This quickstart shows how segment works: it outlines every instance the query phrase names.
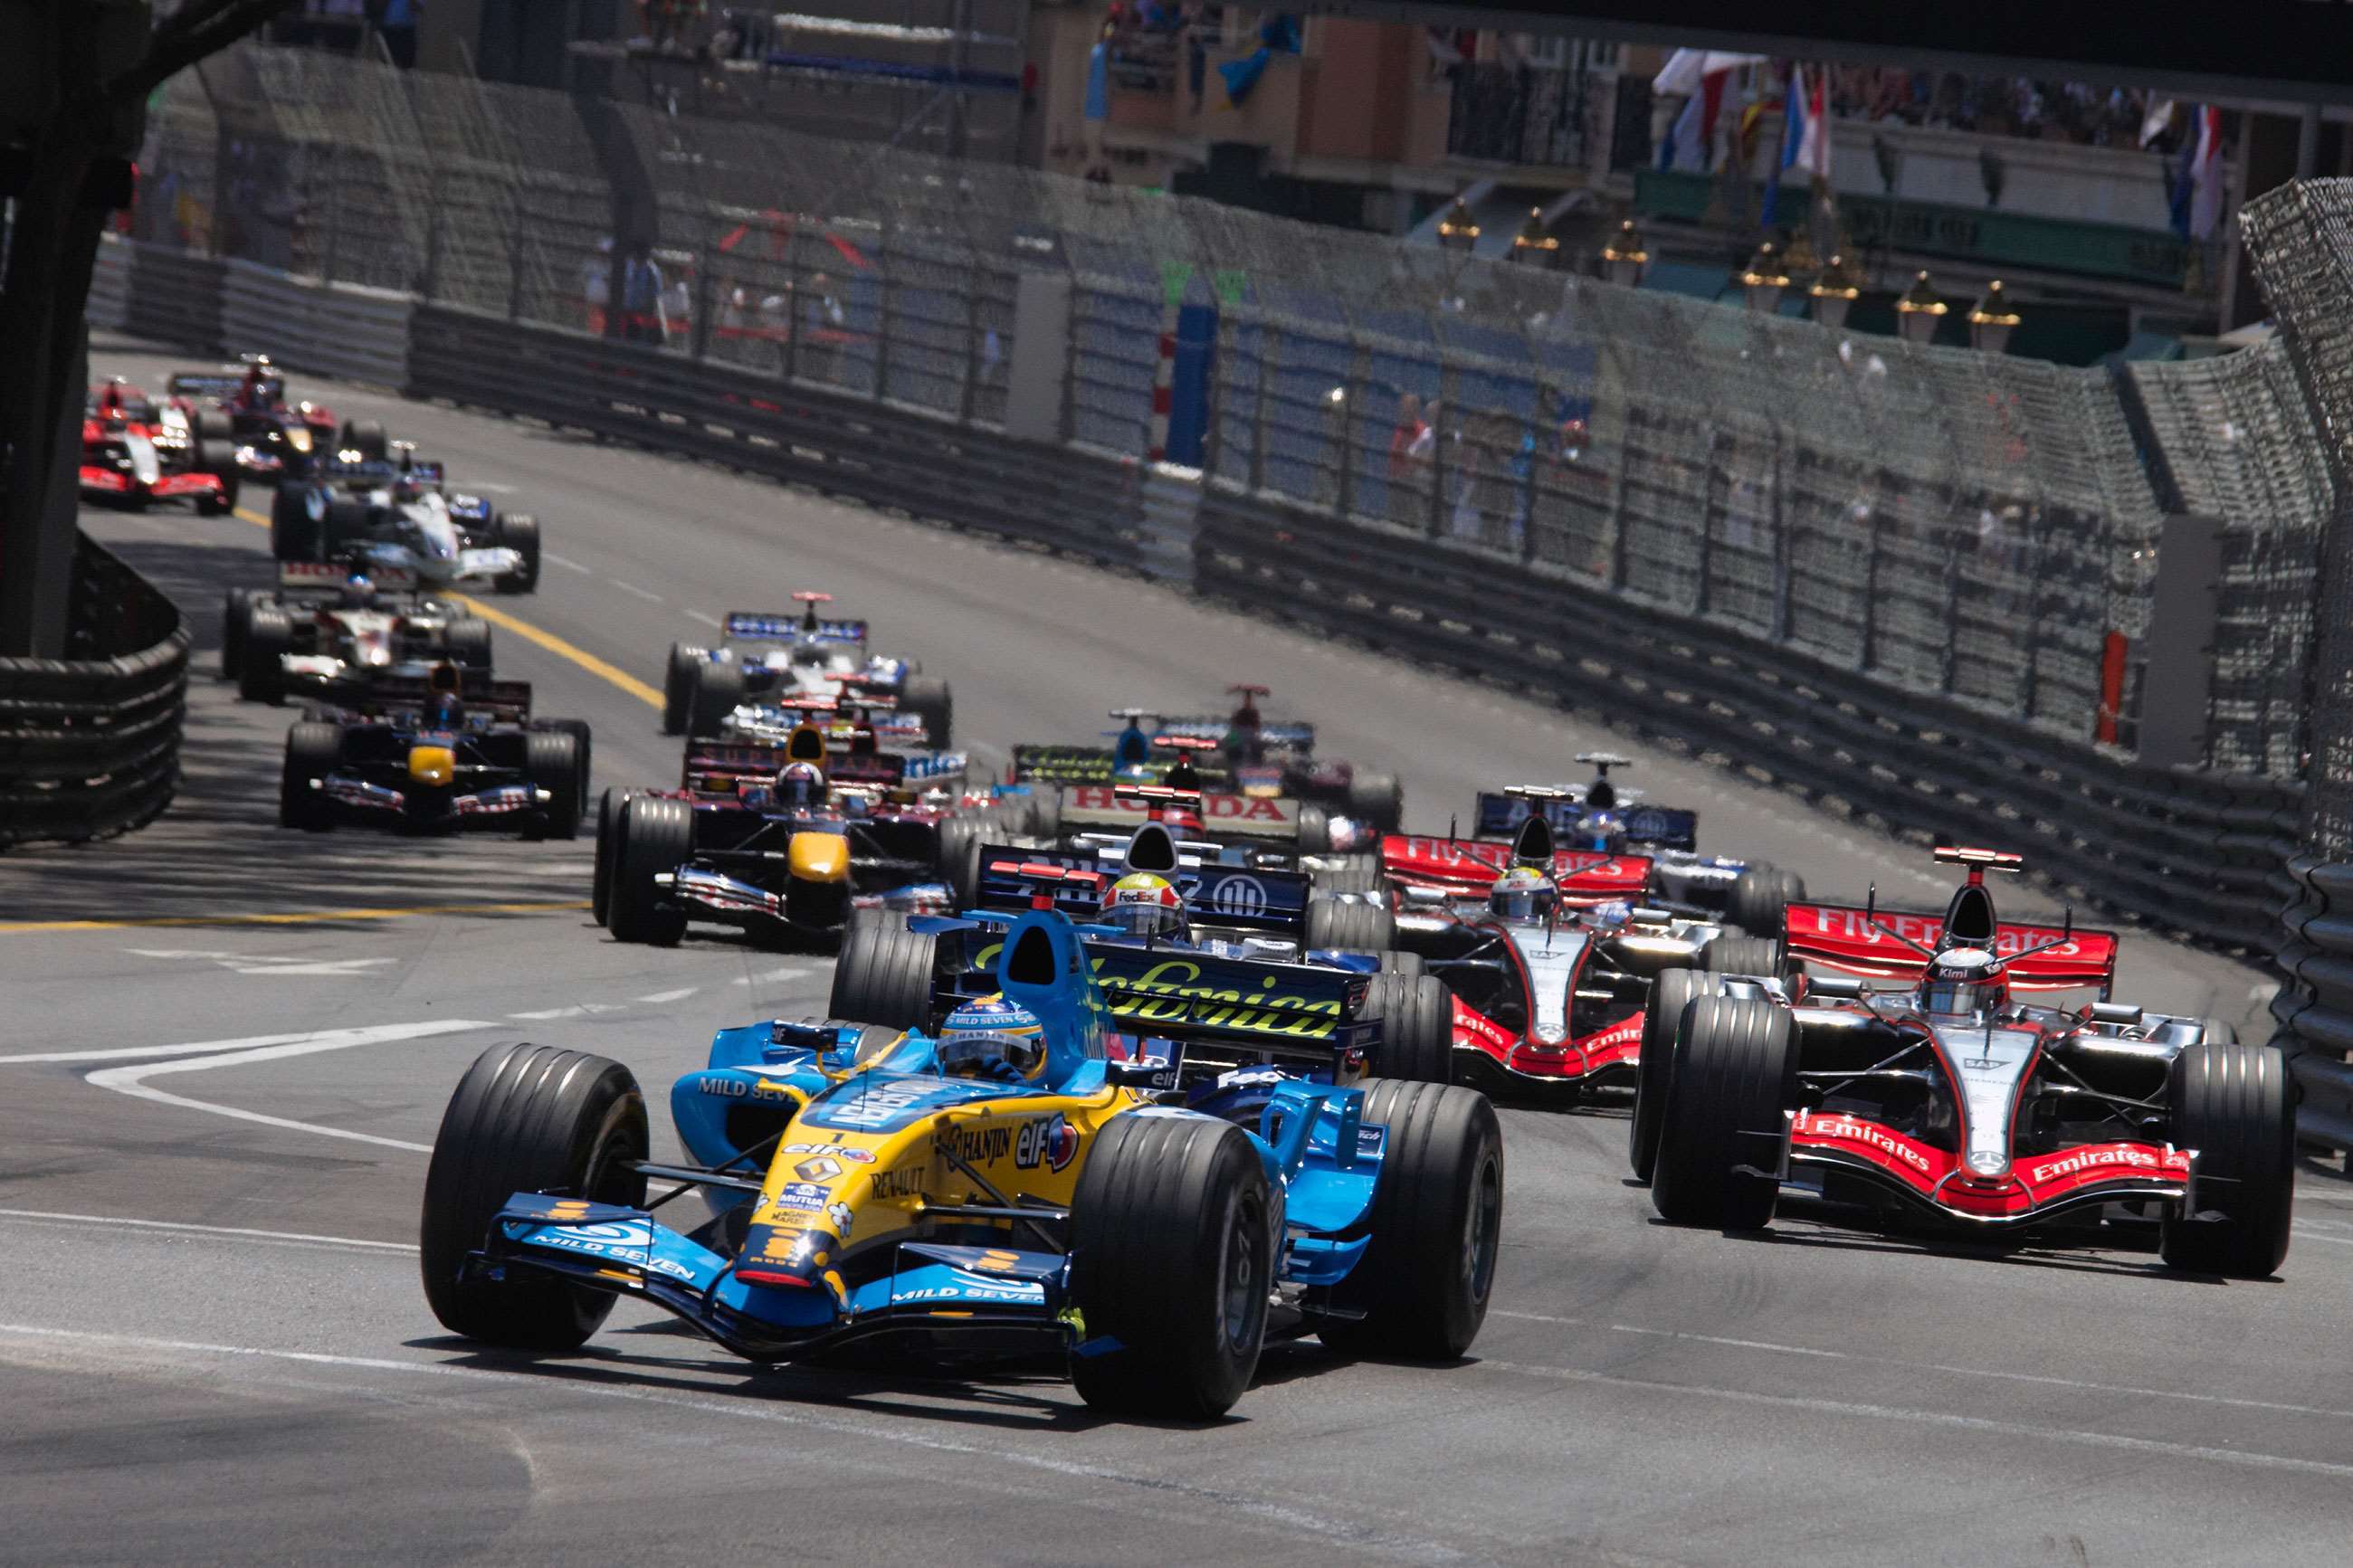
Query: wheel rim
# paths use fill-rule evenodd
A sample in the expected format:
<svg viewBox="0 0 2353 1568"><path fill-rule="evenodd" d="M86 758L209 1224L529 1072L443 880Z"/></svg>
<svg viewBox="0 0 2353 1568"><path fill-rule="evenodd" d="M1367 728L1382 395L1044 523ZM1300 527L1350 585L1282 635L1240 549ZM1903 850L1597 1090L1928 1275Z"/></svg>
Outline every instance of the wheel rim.
<svg viewBox="0 0 2353 1568"><path fill-rule="evenodd" d="M1265 1255L1265 1221L1261 1205L1241 1193L1229 1193L1226 1203L1225 1244L1221 1251L1218 1283L1221 1326L1228 1345L1238 1350L1247 1349L1267 1287L1261 1269Z"/></svg>
<svg viewBox="0 0 2353 1568"><path fill-rule="evenodd" d="M1491 1288L1500 1247L1501 1176L1497 1162L1491 1156L1482 1160L1473 1193L1464 1244L1463 1274L1473 1301L1483 1300Z"/></svg>

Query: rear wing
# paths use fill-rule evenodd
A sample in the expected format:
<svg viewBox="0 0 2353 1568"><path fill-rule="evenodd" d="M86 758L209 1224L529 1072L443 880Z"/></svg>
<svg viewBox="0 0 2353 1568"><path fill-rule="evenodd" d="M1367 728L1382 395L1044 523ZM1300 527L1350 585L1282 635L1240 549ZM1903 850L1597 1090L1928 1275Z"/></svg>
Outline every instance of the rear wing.
<svg viewBox="0 0 2353 1568"><path fill-rule="evenodd" d="M1512 865L1514 846L1508 843L1390 835L1380 841L1384 873L1406 882L1480 895ZM1572 849L1555 851L1550 872L1565 904L1581 908L1613 902L1641 902L1648 888L1653 861L1648 857Z"/></svg>
<svg viewBox="0 0 2353 1568"><path fill-rule="evenodd" d="M1200 794L1199 814L1205 834L1293 840L1298 837L1300 801L1290 798L1261 798L1213 791ZM1149 819L1155 803L1108 784L1065 785L1060 790L1060 821L1067 826L1104 826L1128 832Z"/></svg>
<svg viewBox="0 0 2353 1568"><path fill-rule="evenodd" d="M338 592L353 574L351 566L337 563L298 562L278 563L278 585L282 592ZM399 593L415 591L420 586L417 575L411 569L395 565L371 563L364 573L378 591Z"/></svg>
<svg viewBox="0 0 2353 1568"><path fill-rule="evenodd" d="M530 720L533 690L528 682L498 679L480 670L459 668L459 698L470 717L488 717L499 721L522 723ZM422 709L433 691L429 679L423 677L384 675L376 678L355 705L346 705L349 711L374 714Z"/></svg>
<svg viewBox="0 0 2353 1568"><path fill-rule="evenodd" d="M1092 918L1099 907L1103 883L1120 874L1090 852L989 845L980 849L975 902L980 908L1012 911L1029 907L1042 895L1076 918ZM1222 926L1288 934L1303 931L1312 889L1310 877L1295 872L1203 864L1181 865L1167 875L1193 916Z"/></svg>
<svg viewBox="0 0 2353 1568"><path fill-rule="evenodd" d="M1894 912L1847 906L1792 903L1784 913L1788 956L1842 973L1874 978L1911 978L1923 973L1928 958L1910 943L1933 950L1944 929L1941 915ZM1995 927L1994 952L2002 958L2056 944L2006 964L2004 971L2014 991L2051 991L2095 987L2105 993L2113 984L2120 938L2114 932L2077 929L2070 932L2058 928L2004 921Z"/></svg>
<svg viewBox="0 0 2353 1568"><path fill-rule="evenodd" d="M438 489L445 482L446 466L439 462L413 461L405 468L388 459L346 458L338 457L321 462L314 472L321 482L357 489L370 489L391 484L395 479L406 478Z"/></svg>
<svg viewBox="0 0 2353 1568"><path fill-rule="evenodd" d="M1473 836L1480 838L1511 839L1529 816L1541 816L1558 838L1574 839L1590 809L1584 802L1582 785L1556 795L1535 798L1504 792L1480 792L1475 798ZM1696 850L1698 813L1643 805L1622 805L1611 810L1623 825L1625 843L1635 847L1671 850Z"/></svg>
<svg viewBox="0 0 2353 1568"><path fill-rule="evenodd" d="M1182 758L1190 762L1198 775L1210 783L1229 781L1231 774L1221 753L1175 747L1160 747L1155 736L1155 752L1141 770L1120 771L1113 748L1053 744L1017 744L1012 750L1011 779L1036 784L1109 784L1116 778L1160 777Z"/></svg>
<svg viewBox="0 0 2353 1568"><path fill-rule="evenodd" d="M1183 716L1165 720L1156 733L1160 735L1202 738L1221 742L1235 728L1228 718L1209 716ZM1261 743L1270 748L1312 751L1316 738L1314 725L1303 722L1261 723L1255 732Z"/></svg>
<svg viewBox="0 0 2353 1568"><path fill-rule="evenodd" d="M166 378L165 388L167 395L215 400L226 400L235 395L242 387L242 373L176 373Z"/></svg>
<svg viewBox="0 0 2353 1568"><path fill-rule="evenodd" d="M863 646L868 639L868 621L819 619L812 631L801 615L772 612L729 612L723 618L724 636L732 639L797 642L824 646Z"/></svg>

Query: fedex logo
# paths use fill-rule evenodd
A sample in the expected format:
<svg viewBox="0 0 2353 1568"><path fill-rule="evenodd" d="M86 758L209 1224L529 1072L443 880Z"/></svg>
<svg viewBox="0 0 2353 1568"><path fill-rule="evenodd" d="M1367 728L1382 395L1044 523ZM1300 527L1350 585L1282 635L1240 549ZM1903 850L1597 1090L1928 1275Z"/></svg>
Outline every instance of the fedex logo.
<svg viewBox="0 0 2353 1568"><path fill-rule="evenodd" d="M1205 794L1201 798L1201 814L1208 822L1250 822L1288 826L1296 821L1294 803L1284 799L1250 797L1231 794ZM1124 813L1141 819L1148 816L1152 803L1143 799L1121 800L1112 785L1082 785L1069 790L1069 802L1073 810Z"/></svg>

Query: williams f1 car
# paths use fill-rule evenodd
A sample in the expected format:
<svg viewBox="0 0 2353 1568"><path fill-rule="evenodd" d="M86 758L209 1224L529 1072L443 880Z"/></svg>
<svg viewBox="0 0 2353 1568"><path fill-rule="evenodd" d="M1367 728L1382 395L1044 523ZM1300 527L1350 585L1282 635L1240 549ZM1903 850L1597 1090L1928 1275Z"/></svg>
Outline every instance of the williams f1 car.
<svg viewBox="0 0 2353 1568"><path fill-rule="evenodd" d="M2276 1047L2241 1044L2226 1023L2158 1015L2110 1000L2118 943L2113 933L2001 921L1985 876L2021 869L2015 854L1940 846L1936 858L1967 871L1942 916L1809 904L1789 907L1783 942L1807 978L1667 973L1652 992L1651 1016L1668 1048L1644 1054L1630 1145L1631 1163L1667 1220L1736 1230L1767 1226L1785 1184L1980 1234L2137 1211L2159 1221L2164 1262L2189 1272L2258 1278L2276 1272L2287 1251L2295 1173L2295 1091ZM2093 990L2099 999L2079 1008L2031 1004L2029 994Z"/></svg>
<svg viewBox="0 0 2353 1568"><path fill-rule="evenodd" d="M662 1307L738 1354L766 1363L890 1352L936 1365L1060 1355L1089 1405L1113 1414L1214 1418L1246 1392L1268 1339L1313 1333L1344 1351L1446 1361L1468 1349L1487 1310L1502 1228L1503 1151L1493 1109L1472 1090L1360 1079L1379 1031L1358 1012L1369 979L1339 971L1082 946L1079 931L1059 912L1037 910L1008 921L922 920L902 932L904 964L963 999L938 1036L848 1023L752 1025L718 1033L706 1068L678 1080L670 1107L691 1165L652 1162L642 1093L620 1064L540 1046L497 1046L475 1062L451 1098L427 1175L420 1257L427 1303L450 1331L490 1344L565 1351L584 1342L618 1296ZM1188 1053L1199 1043L1300 1065L1236 1077L1188 1073ZM662 1224L659 1205L699 1188L721 1211L691 1232Z"/></svg>
<svg viewBox="0 0 2353 1568"><path fill-rule="evenodd" d="M740 707L783 704L808 696L887 696L911 732L902 742L943 750L953 743L954 697L948 682L920 674L920 666L905 659L868 653L868 622L823 617L818 607L831 603L830 594L797 591L792 598L803 607L798 615L733 611L723 617L723 644L712 649L681 643L671 646L665 677L664 732L717 735Z"/></svg>
<svg viewBox="0 0 2353 1568"><path fill-rule="evenodd" d="M278 592L231 589L225 604L221 675L237 683L243 700L275 702L294 695L342 705L361 700L378 680L390 676L421 680L438 664L448 661L486 676L491 668L491 629L487 622L445 602L416 595L414 578L396 571L378 580L354 575L339 567L281 562Z"/></svg>
<svg viewBox="0 0 2353 1568"><path fill-rule="evenodd" d="M535 592L542 559L540 524L532 515L500 512L482 497L446 490L441 465L417 462L406 443L396 443L390 460L344 454L319 465L302 483L280 485L270 515L272 552L280 562L351 564L372 574L405 573L431 587L483 585L506 595Z"/></svg>
<svg viewBox="0 0 2353 1568"><path fill-rule="evenodd" d="M584 721L533 720L528 684L494 680L445 662L421 680L388 676L375 684L362 710L331 710L292 725L288 734L280 797L280 824L319 833L343 824L425 833L474 830L517 831L533 837L571 838L576 836L588 777L590 732Z"/></svg>
<svg viewBox="0 0 2353 1568"><path fill-rule="evenodd" d="M118 376L91 389L84 408L79 483L81 499L142 509L160 500L190 501L199 515L216 516L232 509L237 500L239 478L224 416L209 412L195 414L178 403L158 404Z"/></svg>

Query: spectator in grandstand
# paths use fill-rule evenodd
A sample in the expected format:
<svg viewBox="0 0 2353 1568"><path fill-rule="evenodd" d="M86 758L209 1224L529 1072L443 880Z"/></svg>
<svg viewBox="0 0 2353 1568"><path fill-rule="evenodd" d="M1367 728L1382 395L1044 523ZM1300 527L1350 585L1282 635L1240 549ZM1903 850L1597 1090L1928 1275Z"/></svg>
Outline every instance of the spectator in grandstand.
<svg viewBox="0 0 2353 1568"><path fill-rule="evenodd" d="M1434 443L1430 437L1430 426L1422 417L1421 399L1409 391L1400 395L1398 417L1389 441L1387 473L1388 512L1391 521L1416 527L1427 521L1426 490L1424 475Z"/></svg>
<svg viewBox="0 0 2353 1568"><path fill-rule="evenodd" d="M820 272L812 275L803 293L800 342L797 358L797 374L806 378L828 382L835 380L838 353L847 318L828 274Z"/></svg>
<svg viewBox="0 0 2353 1568"><path fill-rule="evenodd" d="M664 280L658 264L652 258L648 247L641 243L632 247L624 267L620 305L624 314L624 336L633 341L664 342L659 317Z"/></svg>

